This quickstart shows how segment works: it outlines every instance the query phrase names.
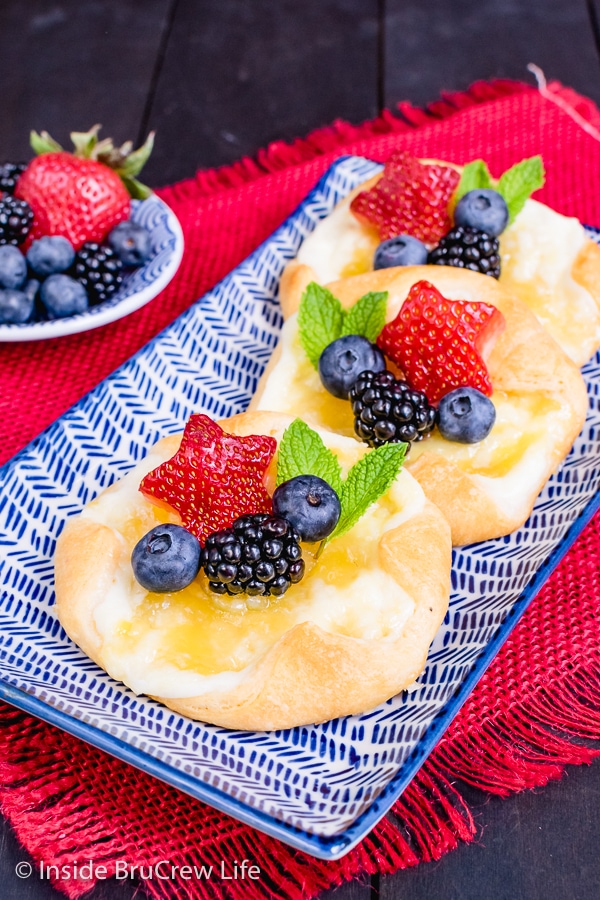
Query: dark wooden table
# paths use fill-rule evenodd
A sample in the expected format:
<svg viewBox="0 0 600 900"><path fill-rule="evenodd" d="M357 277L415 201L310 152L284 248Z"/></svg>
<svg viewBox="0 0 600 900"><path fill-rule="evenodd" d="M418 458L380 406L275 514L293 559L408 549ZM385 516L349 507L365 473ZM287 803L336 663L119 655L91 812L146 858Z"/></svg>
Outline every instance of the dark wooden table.
<svg viewBox="0 0 600 900"><path fill-rule="evenodd" d="M292 139L339 117L357 123L406 98L418 105L437 98L442 89L462 90L475 80L501 76L527 80L529 61L600 103L598 0L333 0L62 0L2 0L0 7L0 57L3 77L0 98L0 160L28 158L28 129L47 129L62 143L71 129L85 129L98 120L115 139L143 138L151 127L158 130L157 147L143 178L155 187L191 176L198 169L232 162L276 139ZM351 883L321 896L330 900L594 900L600 896L598 829L600 820L600 763L586 768L571 767L561 782L502 801L465 788L480 827L477 841L431 863L394 875ZM36 878L20 881L15 874L16 862L28 859L6 824L0 821L0 900L40 900L64 896ZM133 897L135 884L103 882L88 895L93 900Z"/></svg>

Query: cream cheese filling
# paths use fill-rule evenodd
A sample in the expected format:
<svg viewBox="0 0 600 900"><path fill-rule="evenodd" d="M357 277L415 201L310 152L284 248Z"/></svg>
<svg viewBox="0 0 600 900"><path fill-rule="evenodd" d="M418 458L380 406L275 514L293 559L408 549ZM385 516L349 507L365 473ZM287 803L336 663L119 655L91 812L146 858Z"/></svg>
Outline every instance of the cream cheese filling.
<svg viewBox="0 0 600 900"><path fill-rule="evenodd" d="M306 548L308 575L297 585L292 586L283 598L272 598L269 609L236 611L217 608L201 578L178 594L148 594L135 580L130 563L131 550L139 538L159 521L177 521L177 516L152 505L138 491L141 476L172 455L172 445L151 451L142 468L138 467L88 506L82 515L113 529L124 547L111 589L94 610L94 625L103 642L100 654L108 672L137 692L168 698L192 697L212 690L229 690L250 676L254 666L285 631L302 622L313 622L325 631L364 640L392 641L398 637L416 608L414 598L379 563L378 547L381 535L421 512L425 502L421 487L403 470L388 492L371 507L348 534L330 543L316 564L311 558L315 548ZM368 449L352 439L329 433L322 435L326 444L337 454L345 473Z"/></svg>
<svg viewBox="0 0 600 900"><path fill-rule="evenodd" d="M297 262L310 266L316 272L316 280L323 285L343 277L349 277L372 269L373 255L379 243L377 231L360 223L350 211L350 203L358 191L353 191L350 195L340 202L328 216L320 221L313 232L304 240L297 257Z"/></svg>
<svg viewBox="0 0 600 900"><path fill-rule="evenodd" d="M600 340L600 317L595 301L588 291L574 280L571 273L576 259L588 239L582 226L577 219L566 217L533 200L528 200L515 220L500 237L501 267L500 284L515 294L527 304L565 352L578 364L592 355Z"/></svg>

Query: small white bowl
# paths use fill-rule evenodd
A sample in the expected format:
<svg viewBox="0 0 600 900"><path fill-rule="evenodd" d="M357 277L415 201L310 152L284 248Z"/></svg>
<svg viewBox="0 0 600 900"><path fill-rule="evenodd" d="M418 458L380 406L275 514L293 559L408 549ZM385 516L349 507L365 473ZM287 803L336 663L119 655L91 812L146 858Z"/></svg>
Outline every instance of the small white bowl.
<svg viewBox="0 0 600 900"><path fill-rule="evenodd" d="M41 340L87 331L117 320L135 311L153 299L173 278L181 262L184 244L183 234L178 219L170 208L157 196L153 194L144 201L132 201L132 219L147 229L151 235L152 256L145 265L127 274L118 292L108 300L96 306L92 306L85 312L61 319L20 324L0 325L0 342L11 342Z"/></svg>

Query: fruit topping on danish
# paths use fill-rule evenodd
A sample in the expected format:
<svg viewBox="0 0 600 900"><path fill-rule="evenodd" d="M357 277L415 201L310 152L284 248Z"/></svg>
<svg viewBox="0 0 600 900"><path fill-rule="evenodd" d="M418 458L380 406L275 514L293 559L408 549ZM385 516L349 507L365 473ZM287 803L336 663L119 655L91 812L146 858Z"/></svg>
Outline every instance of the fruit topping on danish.
<svg viewBox="0 0 600 900"><path fill-rule="evenodd" d="M496 410L491 400L475 388L467 387L461 387L449 392L440 401L437 413L437 423L440 434L446 440L469 444L482 441L489 435L496 419Z"/></svg>
<svg viewBox="0 0 600 900"><path fill-rule="evenodd" d="M385 325L377 341L378 345L391 360L399 366L414 389L423 391L431 403L436 403L451 390L465 386L473 387L490 397L493 389L485 359L496 339L505 326L503 315L494 305L482 302L445 299L435 286L422 279L412 286L406 299L394 320Z"/></svg>
<svg viewBox="0 0 600 900"><path fill-rule="evenodd" d="M196 577L200 567L201 545L191 532L179 525L171 523L165 523L156 526L143 536L134 547L131 559L134 575L138 583L147 590L156 593L167 593L180 591L189 585Z"/></svg>
<svg viewBox="0 0 600 900"><path fill-rule="evenodd" d="M170 523L152 528L134 547L131 559L134 576L141 586L155 593L172 593L188 587L203 570L208 591L216 595L244 595L247 608L265 608L269 602L255 598L279 597L304 577L306 566L300 542L313 544L334 538L346 532L388 488L401 469L406 446L391 447L368 454L352 467L343 481L340 463L315 432L298 419L284 431L279 447L274 437L262 435L239 436L227 433L206 415L193 415L188 422L178 452L143 478L139 490L150 500L180 515L184 527ZM272 500L264 482L272 482L274 473L268 470L278 448L276 483Z"/></svg>
<svg viewBox="0 0 600 900"><path fill-rule="evenodd" d="M304 575L305 565L299 541L300 537L287 518L262 514L243 516L235 520L232 526L214 533L207 538L202 557L202 566L208 579L209 590L216 594L245 594L249 596L247 604L252 609L250 598L260 596L282 596L293 583L298 583Z"/></svg>
<svg viewBox="0 0 600 900"><path fill-rule="evenodd" d="M371 446L376 447L388 442L408 442L421 441L431 433L436 423L436 411L423 392L412 389L406 381L394 377L393 373L386 369L381 372L363 371L348 394L354 415L354 429L357 437Z"/></svg>
<svg viewBox="0 0 600 900"><path fill-rule="evenodd" d="M382 241L405 233L427 244L435 243L452 227L448 211L449 200L460 182L460 176L455 168L439 164L422 163L406 152L400 152L393 155L386 163L383 175L374 187L357 195L351 203L351 211L358 220L376 227Z"/></svg>
<svg viewBox="0 0 600 900"><path fill-rule="evenodd" d="M220 426L206 415L193 415L187 423L179 449L173 457L145 476L140 485L140 491L150 500L169 507L179 513L184 526L202 542L213 532L231 525L234 520L243 515L272 511L272 502L262 480L276 450L276 440L269 436L253 436L242 437L226 434Z"/></svg>

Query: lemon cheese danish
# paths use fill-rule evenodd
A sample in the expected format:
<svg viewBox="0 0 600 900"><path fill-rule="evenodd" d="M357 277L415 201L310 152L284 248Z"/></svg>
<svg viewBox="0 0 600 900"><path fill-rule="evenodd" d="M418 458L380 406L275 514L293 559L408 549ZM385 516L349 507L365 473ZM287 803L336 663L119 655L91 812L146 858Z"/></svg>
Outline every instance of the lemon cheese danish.
<svg viewBox="0 0 600 900"><path fill-rule="evenodd" d="M87 505L80 516L68 521L56 550L57 614L70 637L113 677L185 715L227 727L256 730L285 728L365 711L412 684L423 668L430 643L446 612L450 583L450 538L448 524L402 465L403 447L372 449L334 432L318 432L282 413L252 412L216 424L204 416L193 416L183 436L164 437L130 473ZM323 494L319 482L334 485Z"/></svg>
<svg viewBox="0 0 600 900"><path fill-rule="evenodd" d="M496 279L455 267L405 266L378 270L334 282L324 288L312 282L306 290L303 271L289 272L283 285L284 325L280 341L252 403L252 409L271 409L302 416L309 424L362 440L374 446L387 441L410 441L406 467L450 522L454 544L459 545L501 536L519 527L528 518L539 491L567 454L584 421L587 408L586 386L578 369L520 300L505 291ZM345 366L351 378L336 391L335 381ZM331 365L327 361L328 347L341 349Z"/></svg>

